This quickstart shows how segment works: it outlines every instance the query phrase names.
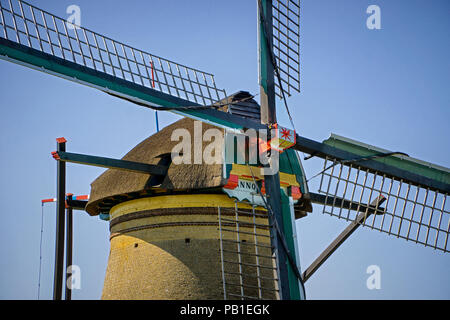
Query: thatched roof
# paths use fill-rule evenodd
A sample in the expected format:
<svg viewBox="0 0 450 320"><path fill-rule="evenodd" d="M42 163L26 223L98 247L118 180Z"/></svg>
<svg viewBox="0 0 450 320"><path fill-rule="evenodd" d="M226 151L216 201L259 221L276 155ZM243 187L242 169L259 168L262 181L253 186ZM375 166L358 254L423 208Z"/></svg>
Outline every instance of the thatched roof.
<svg viewBox="0 0 450 320"><path fill-rule="evenodd" d="M87 205L86 209L89 214L94 215L100 213L102 205L108 207L115 202L119 202L131 198L145 195L150 192L149 183L152 175L125 171L114 169L109 169L99 176L95 181L91 183L91 190L90 199ZM178 191L201 190L222 187L225 183L222 177L222 165L218 164L172 164L169 167L168 172L166 176L158 187L165 190ZM181 141L171 141L171 136L173 131L178 128L188 130L191 135L191 150L194 150L194 120L187 118L183 118L165 128L141 142L121 159L151 164L158 164L161 155L170 153L173 149ZM206 130L215 127L206 123L202 123L202 134L200 140ZM208 143L203 142L203 151Z"/></svg>

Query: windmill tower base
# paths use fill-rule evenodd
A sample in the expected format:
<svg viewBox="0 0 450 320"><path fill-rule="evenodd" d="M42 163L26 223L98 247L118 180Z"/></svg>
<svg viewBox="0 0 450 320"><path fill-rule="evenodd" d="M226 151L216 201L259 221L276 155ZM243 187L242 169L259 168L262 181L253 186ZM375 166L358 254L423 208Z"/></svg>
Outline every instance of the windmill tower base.
<svg viewBox="0 0 450 320"><path fill-rule="evenodd" d="M110 230L111 249L103 288L102 299L154 299L171 300L224 299L223 271L231 273L226 281L230 283L239 284L245 279L247 287L244 295L257 296L258 282L253 276L262 271L268 278L273 278L273 269L256 270L254 259L254 247L241 245L239 249L242 254L237 255L236 236L233 232L223 233L223 241L229 241L226 252L230 254L224 258L231 262L223 266L218 217L218 207L223 208L221 212L229 212L227 218L232 219L236 203L226 195L212 194L197 194L193 195L178 195L160 196L133 200L121 203L111 209ZM250 226L251 217L243 217L239 242L244 243L254 240ZM258 237L259 243L267 245L266 252L260 251L261 256L271 256L269 230L261 230L262 237ZM228 291L234 290L238 296L242 289L229 287ZM272 281L264 285L273 289L276 284ZM238 204L240 209L247 210L249 206ZM256 222L261 223L268 219L259 217ZM265 298L276 298L273 292ZM245 219L249 221L245 227Z"/></svg>

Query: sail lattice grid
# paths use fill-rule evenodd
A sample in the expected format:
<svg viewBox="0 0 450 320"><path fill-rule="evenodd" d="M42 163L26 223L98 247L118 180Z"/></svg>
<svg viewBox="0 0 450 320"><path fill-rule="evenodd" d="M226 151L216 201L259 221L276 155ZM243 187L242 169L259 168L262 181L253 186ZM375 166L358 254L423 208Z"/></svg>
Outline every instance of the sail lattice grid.
<svg viewBox="0 0 450 320"><path fill-rule="evenodd" d="M257 211L254 207L247 209L238 208L237 201L235 208L230 208L218 207L219 236L224 300L252 300L279 299L278 276L277 277L276 257L272 252L270 229L267 213L263 213L263 211Z"/></svg>
<svg viewBox="0 0 450 320"><path fill-rule="evenodd" d="M332 158L327 157L324 162L324 170L321 176L319 192L326 196L323 207L323 212L350 221L354 221L363 214L364 218L360 220L363 226L439 250L449 252L448 246L450 223L450 206L447 200L448 194L390 177L380 172L366 170L356 164L345 164Z"/></svg>
<svg viewBox="0 0 450 320"><path fill-rule="evenodd" d="M74 25L60 18L20 0L0 0L0 37L10 40L25 46L77 64L124 80L203 105L209 105L225 97L225 91L217 88L213 75L160 57L135 48L79 26Z"/></svg>
<svg viewBox="0 0 450 320"><path fill-rule="evenodd" d="M300 4L300 0L273 0L272 20L273 26L273 50L276 62L280 75L283 90L288 97L295 91L300 93ZM275 83L276 87L276 93L281 99L282 95L280 85L276 79Z"/></svg>

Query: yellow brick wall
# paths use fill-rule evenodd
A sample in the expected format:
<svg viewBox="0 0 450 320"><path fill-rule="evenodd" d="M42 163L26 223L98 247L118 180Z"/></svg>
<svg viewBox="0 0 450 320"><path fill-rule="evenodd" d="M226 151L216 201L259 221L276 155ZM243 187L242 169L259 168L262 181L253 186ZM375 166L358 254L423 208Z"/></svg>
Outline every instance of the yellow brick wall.
<svg viewBox="0 0 450 320"><path fill-rule="evenodd" d="M175 195L133 200L118 205L111 209L111 233L110 252L103 290L101 299L223 299L223 292L217 211L217 206L234 208L234 202L225 195ZM241 245L242 253L254 253L254 247ZM256 267L245 267L243 271L256 276ZM254 241L253 236L240 234L240 239L249 242ZM257 242L270 244L269 237L257 237ZM254 257L242 255L243 262L254 263ZM236 235L230 232L224 234L224 238L236 240ZM245 279L245 284L257 285L256 278ZM273 270L268 269L262 271L266 277L273 277ZM239 276L233 276L226 281L239 284ZM229 265L226 271L237 272L238 265ZM227 291L240 292L240 287L227 287ZM260 249L261 255L270 255L270 249ZM267 218L258 218L256 223L267 224ZM246 294L258 295L256 290L247 289ZM232 255L225 258L232 261L237 261L237 255ZM267 281L262 285L273 288L273 281ZM276 297L270 292L266 292L264 297L271 298ZM260 229L259 234L269 235L268 230ZM228 243L227 249L236 251L236 247ZM253 229L243 227L242 231L253 232ZM249 218L240 218L241 221L253 221Z"/></svg>

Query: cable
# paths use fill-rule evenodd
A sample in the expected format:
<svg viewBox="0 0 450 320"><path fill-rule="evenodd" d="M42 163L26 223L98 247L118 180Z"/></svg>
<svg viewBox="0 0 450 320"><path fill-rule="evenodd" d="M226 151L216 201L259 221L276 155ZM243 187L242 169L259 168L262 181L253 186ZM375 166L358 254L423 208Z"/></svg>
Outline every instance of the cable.
<svg viewBox="0 0 450 320"><path fill-rule="evenodd" d="M401 152L389 152L385 153L380 153L375 155L367 156L362 157L353 159L343 160L336 161L332 164L315 175L306 181L308 182L314 178L318 176L324 172L337 165L338 164L356 163L357 162L375 159L378 158L386 157L394 155L401 155L409 157L409 155L405 153Z"/></svg>
<svg viewBox="0 0 450 320"><path fill-rule="evenodd" d="M270 54L272 64L276 73L277 78L280 89L282 96L285 108L287 112L291 125L295 132L297 132L295 125L288 106L287 101L283 87L281 77L272 48L271 48L267 34L267 26L263 12L262 7L261 0L258 0L259 11L260 13L260 18L262 22L263 26L263 30L266 41L266 45ZM302 153L305 158L305 155L302 151Z"/></svg>
<svg viewBox="0 0 450 320"><path fill-rule="evenodd" d="M283 249L285 252L289 262L295 273L298 279L302 280L302 278L294 259L293 259L285 241L285 237L278 225L278 223L271 207L266 200L260 189L258 184L257 184L251 167L247 164L247 165L250 170L252 177L254 183L268 211L272 218L273 224L276 230L278 237L283 241L281 241Z"/></svg>
<svg viewBox="0 0 450 320"><path fill-rule="evenodd" d="M41 274L42 256L42 249L43 231L43 226L44 208L44 203L42 203L41 206L41 222L40 239L40 243L39 256L40 254L39 260L39 264L38 283L38 296L37 298L39 301L40 297L40 286Z"/></svg>
<svg viewBox="0 0 450 320"><path fill-rule="evenodd" d="M282 96L283 100L289 119L294 130L295 130L295 127L292 116L291 116L284 90L282 84L281 78L278 66L277 66L275 57L272 49L270 45L269 39L267 35L267 26L262 7L261 0L258 0L258 2L260 17L263 27L263 31L267 48L270 55L270 59L275 71Z"/></svg>
<svg viewBox="0 0 450 320"><path fill-rule="evenodd" d="M266 45L271 58L271 62L274 68L280 88L283 100L292 128L296 131L292 116L291 116L284 90L283 89L280 73L277 65L276 60L269 42L269 39L267 35L267 25L264 16L262 8L261 0L258 0L258 4L259 8L260 18L263 25L263 31L266 41ZM252 175L253 180L262 199L267 208L271 215L274 222L274 226L276 230L278 235L281 239L282 246L285 252L290 264L293 269L303 288L303 292L306 294L302 278L294 259L292 257L285 241L284 235L279 228L272 209L268 204L259 187L256 183L251 167L247 164L249 168ZM291 168L292 168L289 157L288 158Z"/></svg>
<svg viewBox="0 0 450 320"><path fill-rule="evenodd" d="M296 264L294 259L293 259L285 241L285 239L284 235L280 229L279 229L277 221L274 216L273 210L272 209L269 205L261 191L258 184L257 184L252 170L250 166L247 164L250 170L252 177L254 183L268 211L272 218L273 224L277 232L277 234L281 239L282 247L285 252L289 262L294 271L294 272L300 283L303 289L304 298L306 299L306 291L303 280L302 276Z"/></svg>
<svg viewBox="0 0 450 320"><path fill-rule="evenodd" d="M184 110L195 110L216 109L232 104L238 104L239 102L243 102L253 98L257 95L251 95L247 97L235 101L229 102L219 103L215 103L208 105L202 105L182 106L166 107L150 105L144 103L138 102L128 98L114 94L114 93L104 91L107 93L111 95L131 102L142 106L148 107L154 110L161 111Z"/></svg>

